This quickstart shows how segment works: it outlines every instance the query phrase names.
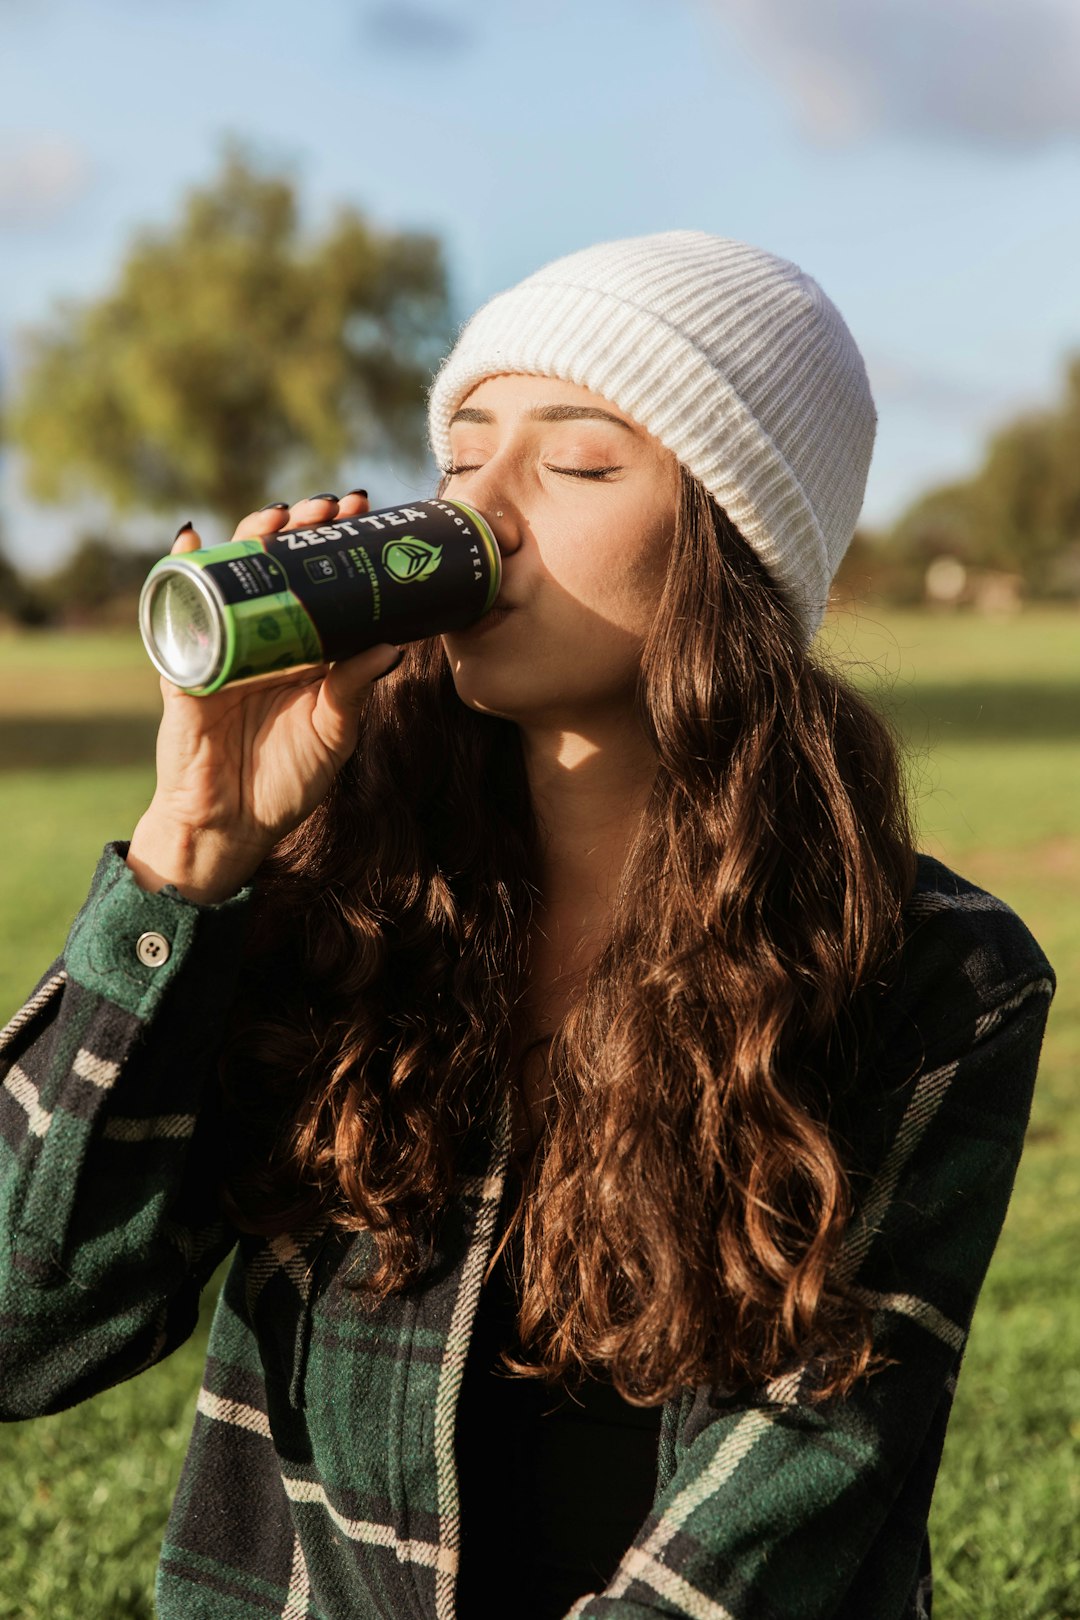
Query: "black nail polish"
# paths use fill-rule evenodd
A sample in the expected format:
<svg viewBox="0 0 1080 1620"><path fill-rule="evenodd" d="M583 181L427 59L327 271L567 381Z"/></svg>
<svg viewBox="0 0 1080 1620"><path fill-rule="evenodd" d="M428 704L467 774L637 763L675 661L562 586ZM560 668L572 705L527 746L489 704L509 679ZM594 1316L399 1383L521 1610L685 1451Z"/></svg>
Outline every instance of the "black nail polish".
<svg viewBox="0 0 1080 1620"><path fill-rule="evenodd" d="M366 498L368 497L368 491L365 489L361 489L352 489L346 493L350 495L357 495Z"/></svg>
<svg viewBox="0 0 1080 1620"><path fill-rule="evenodd" d="M288 510L289 503L282 501L275 501L266 504L260 511L279 510Z"/></svg>
<svg viewBox="0 0 1080 1620"><path fill-rule="evenodd" d="M174 537L174 541L180 537L183 533L193 530L193 524L191 520L188 520L181 525Z"/></svg>
<svg viewBox="0 0 1080 1620"><path fill-rule="evenodd" d="M372 684L388 675L398 668L404 657L404 650L399 650L398 656L391 665L374 678Z"/></svg>
<svg viewBox="0 0 1080 1620"><path fill-rule="evenodd" d="M324 500L336 502L338 498L334 493L322 492L324 493L317 494L307 497L308 500Z"/></svg>

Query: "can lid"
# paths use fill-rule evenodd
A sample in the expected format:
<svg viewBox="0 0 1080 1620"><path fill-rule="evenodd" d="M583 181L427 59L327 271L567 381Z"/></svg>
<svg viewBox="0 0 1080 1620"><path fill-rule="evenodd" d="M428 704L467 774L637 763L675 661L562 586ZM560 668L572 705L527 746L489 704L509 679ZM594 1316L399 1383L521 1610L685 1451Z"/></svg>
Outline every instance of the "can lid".
<svg viewBox="0 0 1080 1620"><path fill-rule="evenodd" d="M193 689L209 684L220 672L223 653L223 631L220 604L202 569L179 557L162 561L148 577L141 592L139 611L140 628L149 656L159 672L182 689Z"/></svg>

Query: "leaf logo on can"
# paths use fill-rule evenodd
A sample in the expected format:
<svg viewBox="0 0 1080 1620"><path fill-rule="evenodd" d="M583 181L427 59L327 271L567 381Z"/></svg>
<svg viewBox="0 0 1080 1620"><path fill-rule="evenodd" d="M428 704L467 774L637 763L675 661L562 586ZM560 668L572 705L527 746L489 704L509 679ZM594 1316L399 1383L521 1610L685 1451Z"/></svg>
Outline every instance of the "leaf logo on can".
<svg viewBox="0 0 1080 1620"><path fill-rule="evenodd" d="M443 548L411 536L406 536L386 542L382 549L381 560L383 567L392 578L401 583L410 583L428 577L436 571L440 563Z"/></svg>

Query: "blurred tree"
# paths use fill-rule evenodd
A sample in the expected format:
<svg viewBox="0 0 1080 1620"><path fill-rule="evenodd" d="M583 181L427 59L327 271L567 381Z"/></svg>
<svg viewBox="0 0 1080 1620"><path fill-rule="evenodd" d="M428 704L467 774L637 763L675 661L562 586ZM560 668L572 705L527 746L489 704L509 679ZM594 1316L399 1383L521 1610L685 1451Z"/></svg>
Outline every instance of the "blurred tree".
<svg viewBox="0 0 1080 1620"><path fill-rule="evenodd" d="M904 558L921 569L938 556L952 555L966 561L974 558L982 546L981 525L985 519L974 482L969 480L938 486L924 493L906 509L891 531L888 550L896 556Z"/></svg>
<svg viewBox="0 0 1080 1620"><path fill-rule="evenodd" d="M925 492L903 513L886 538L885 553L914 572L941 556L952 556L969 565L1019 574L1032 595L1074 590L1067 582L1075 576L1062 564L1080 548L1080 354L1067 361L1063 399L1056 407L1019 416L991 436L982 465L972 477Z"/></svg>
<svg viewBox="0 0 1080 1620"><path fill-rule="evenodd" d="M1056 423L1050 412L1022 417L994 434L973 490L980 512L980 560L994 567L1016 569L1036 582L1044 560L1064 543L1061 522L1061 469L1058 464ZM1080 441L1074 451L1080 454Z"/></svg>
<svg viewBox="0 0 1080 1620"><path fill-rule="evenodd" d="M230 148L216 182L188 194L177 226L137 237L112 291L95 304L61 306L50 326L29 335L29 360L10 414L11 435L26 457L28 487L39 500L60 501L91 485L120 508L207 509L229 519L261 505L281 487L292 496L335 476L344 457L422 453L424 387L450 336L445 270L439 245L431 235L379 231L351 209L342 209L319 241L300 236L295 188L283 177L258 173L239 151Z"/></svg>
<svg viewBox="0 0 1080 1620"><path fill-rule="evenodd" d="M160 555L159 551L139 552L94 534L81 537L68 558L40 583L38 594L51 619L71 625L115 623L132 624L141 586L150 568Z"/></svg>
<svg viewBox="0 0 1080 1620"><path fill-rule="evenodd" d="M23 578L6 554L0 538L0 626L15 626L21 628L36 628L47 622L49 616L48 608L35 584Z"/></svg>

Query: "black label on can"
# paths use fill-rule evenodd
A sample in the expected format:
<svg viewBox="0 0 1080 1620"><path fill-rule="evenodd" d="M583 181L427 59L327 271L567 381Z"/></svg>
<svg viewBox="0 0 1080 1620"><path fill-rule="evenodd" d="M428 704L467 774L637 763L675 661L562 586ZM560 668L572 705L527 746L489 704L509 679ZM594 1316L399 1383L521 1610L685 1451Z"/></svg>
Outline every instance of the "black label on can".
<svg viewBox="0 0 1080 1620"><path fill-rule="evenodd" d="M406 642L461 628L477 620L493 598L498 560L470 514L450 502L433 500L279 533L264 540L268 563L281 569L289 589L300 600L316 628L327 660L343 658L379 641Z"/></svg>
<svg viewBox="0 0 1080 1620"><path fill-rule="evenodd" d="M290 588L285 572L278 562L258 552L207 565L207 569L225 601L231 605L261 597L278 594Z"/></svg>

